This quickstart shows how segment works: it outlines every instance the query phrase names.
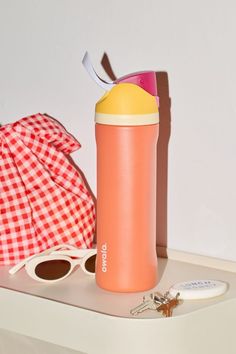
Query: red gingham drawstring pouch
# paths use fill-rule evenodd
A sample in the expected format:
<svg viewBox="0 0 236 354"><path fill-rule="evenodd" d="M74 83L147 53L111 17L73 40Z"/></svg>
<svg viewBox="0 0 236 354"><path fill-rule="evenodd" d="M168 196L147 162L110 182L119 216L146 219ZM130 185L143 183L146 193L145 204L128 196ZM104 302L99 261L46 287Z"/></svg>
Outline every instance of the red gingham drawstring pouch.
<svg viewBox="0 0 236 354"><path fill-rule="evenodd" d="M88 248L92 247L95 225L95 207L90 194L79 172L69 161L67 155L80 148L80 144L56 121L43 114L38 114L21 119L14 123L0 127L0 264L15 264L29 256L40 252L55 245L67 243L82 248Z"/></svg>

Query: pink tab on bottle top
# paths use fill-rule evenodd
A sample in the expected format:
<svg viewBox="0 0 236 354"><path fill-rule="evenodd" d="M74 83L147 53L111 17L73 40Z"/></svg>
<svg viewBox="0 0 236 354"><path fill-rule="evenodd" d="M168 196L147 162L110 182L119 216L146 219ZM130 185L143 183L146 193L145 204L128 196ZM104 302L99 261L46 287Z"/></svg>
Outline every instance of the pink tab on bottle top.
<svg viewBox="0 0 236 354"><path fill-rule="evenodd" d="M109 90L117 84L122 83L131 83L136 85L140 87L150 94L156 97L157 104L159 107L159 99L157 89L156 73L153 71L142 71L129 74L117 79L114 81L107 82L99 77L93 67L89 57L88 53L86 52L82 61L83 64L85 68L94 81L101 87L107 91Z"/></svg>
<svg viewBox="0 0 236 354"><path fill-rule="evenodd" d="M126 75L116 80L115 83L131 83L135 84L139 86L149 93L154 96L157 96L157 92L156 73L153 71L141 71L143 72L138 72Z"/></svg>

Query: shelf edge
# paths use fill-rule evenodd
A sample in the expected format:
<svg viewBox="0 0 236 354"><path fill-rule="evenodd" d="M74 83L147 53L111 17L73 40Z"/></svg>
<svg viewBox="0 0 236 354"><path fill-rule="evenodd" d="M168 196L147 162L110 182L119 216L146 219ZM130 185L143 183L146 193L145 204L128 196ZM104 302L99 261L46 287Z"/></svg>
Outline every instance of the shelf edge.
<svg viewBox="0 0 236 354"><path fill-rule="evenodd" d="M162 258L167 258L173 260L189 263L197 265L204 266L221 270L236 273L236 262L212 257L200 255L178 250L168 248L161 246L157 246L157 255Z"/></svg>

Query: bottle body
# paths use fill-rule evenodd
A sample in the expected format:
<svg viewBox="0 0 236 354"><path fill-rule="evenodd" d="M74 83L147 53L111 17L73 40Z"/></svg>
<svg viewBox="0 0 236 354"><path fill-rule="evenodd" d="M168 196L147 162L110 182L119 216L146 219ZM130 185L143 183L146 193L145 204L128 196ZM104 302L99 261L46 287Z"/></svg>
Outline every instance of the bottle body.
<svg viewBox="0 0 236 354"><path fill-rule="evenodd" d="M158 138L159 124L155 124L135 126L124 126L100 124L96 123L97 158L97 250L96 281L99 286L110 291L126 292L145 291L155 286L157 282L156 230L156 146Z"/></svg>

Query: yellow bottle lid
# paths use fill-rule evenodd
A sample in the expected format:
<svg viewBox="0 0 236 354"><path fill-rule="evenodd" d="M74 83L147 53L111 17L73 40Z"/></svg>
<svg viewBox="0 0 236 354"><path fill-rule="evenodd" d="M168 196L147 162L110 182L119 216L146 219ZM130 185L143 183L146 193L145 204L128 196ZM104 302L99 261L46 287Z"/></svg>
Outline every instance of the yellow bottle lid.
<svg viewBox="0 0 236 354"><path fill-rule="evenodd" d="M146 125L159 123L159 115L157 102L155 96L153 96L135 84L127 83L120 83L115 86L102 97L96 104L96 112L95 121L100 124L123 125Z"/></svg>

